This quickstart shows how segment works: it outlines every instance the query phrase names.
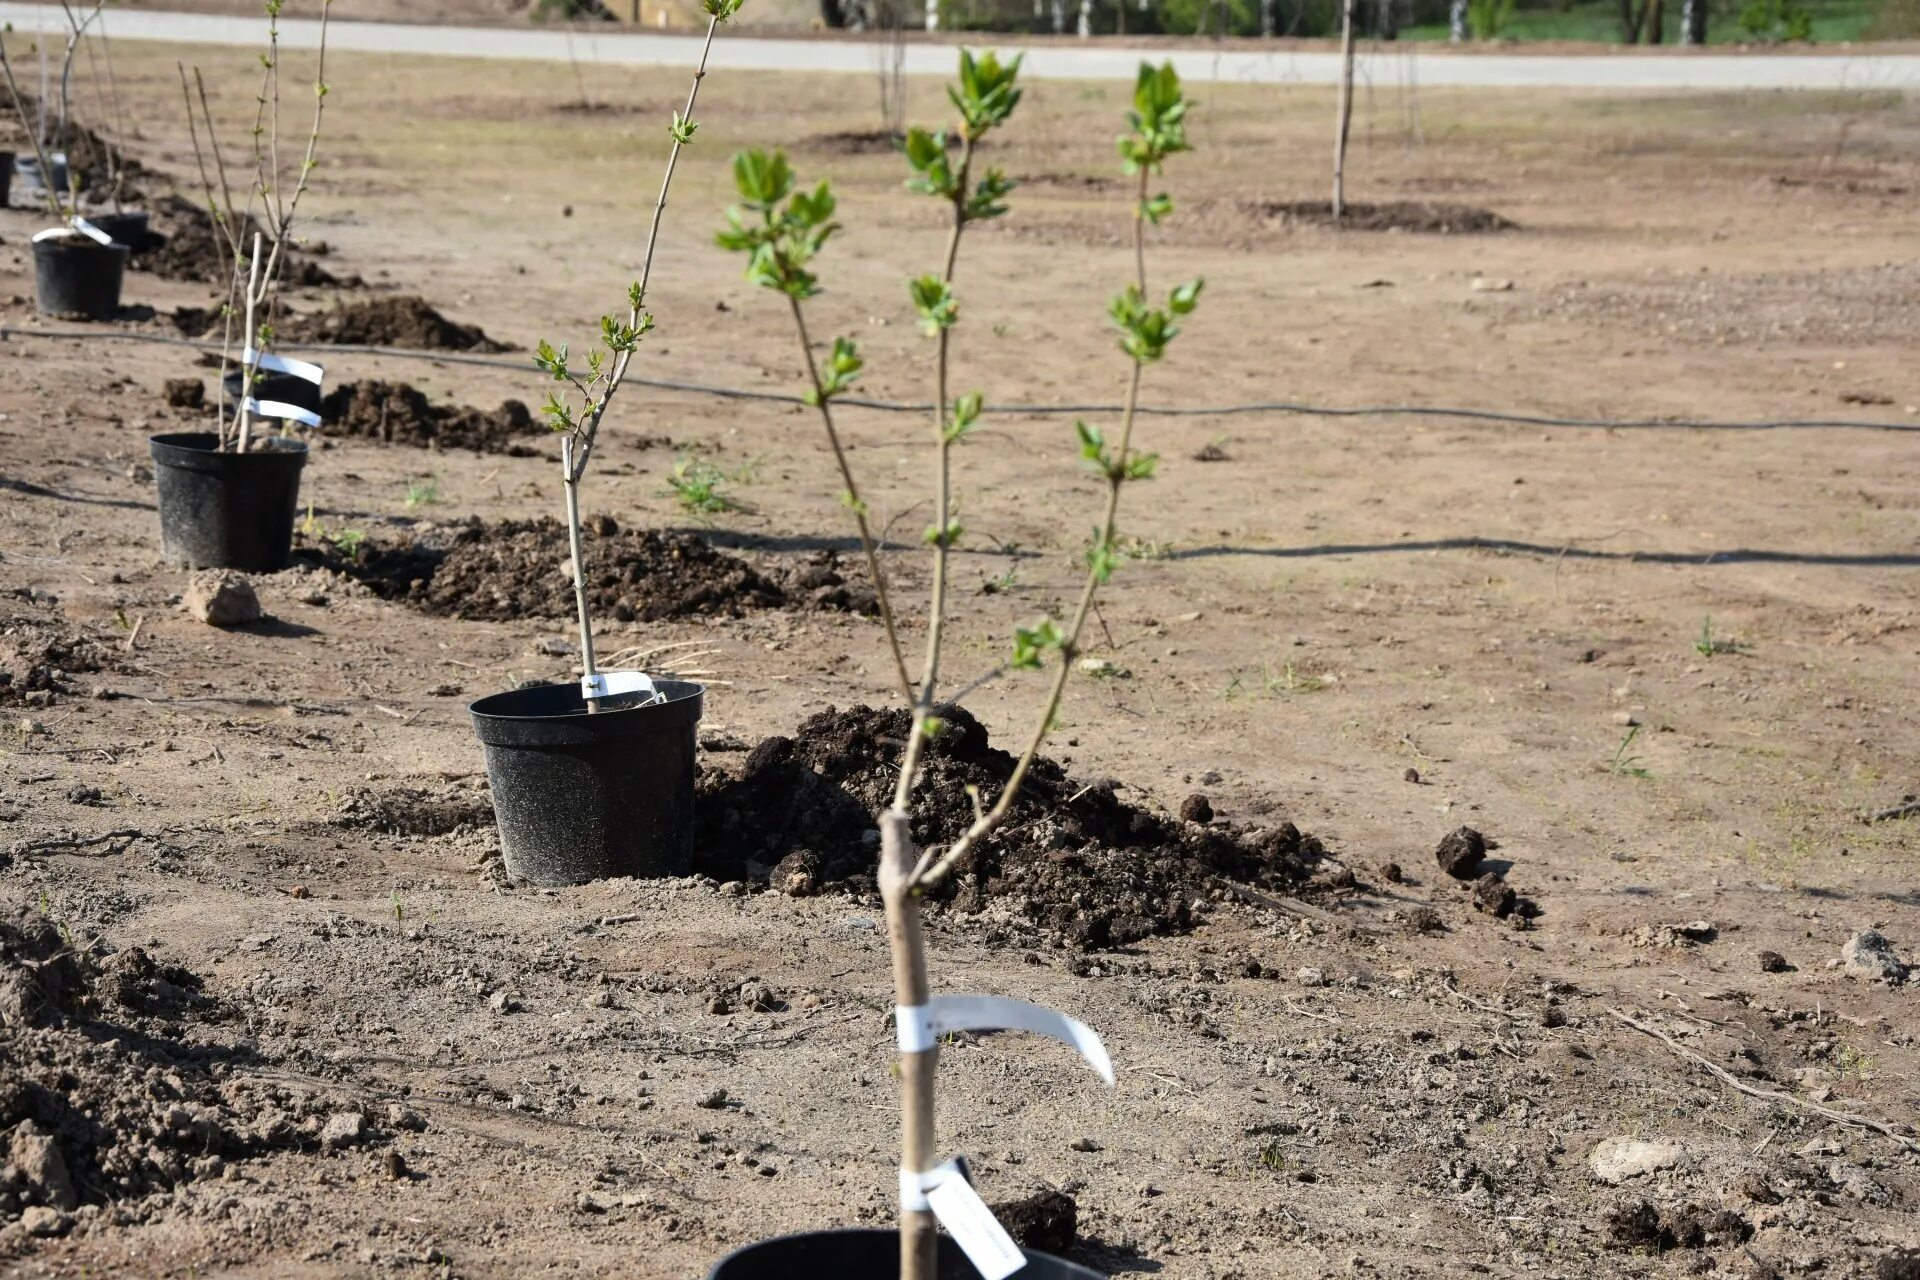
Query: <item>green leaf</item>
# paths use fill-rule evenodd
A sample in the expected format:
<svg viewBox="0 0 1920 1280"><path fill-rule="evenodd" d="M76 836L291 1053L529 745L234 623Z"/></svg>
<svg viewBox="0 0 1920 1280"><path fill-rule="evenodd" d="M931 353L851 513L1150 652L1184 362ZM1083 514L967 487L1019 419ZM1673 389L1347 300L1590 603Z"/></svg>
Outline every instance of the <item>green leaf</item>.
<svg viewBox="0 0 1920 1280"><path fill-rule="evenodd" d="M962 395L953 402L950 420L943 431L943 439L950 444L964 440L971 432L977 423L983 408L983 394L977 390Z"/></svg>
<svg viewBox="0 0 1920 1280"><path fill-rule="evenodd" d="M1174 288L1170 295L1168 310L1174 315L1188 315L1195 309L1199 297L1204 287L1204 278L1197 278Z"/></svg>
<svg viewBox="0 0 1920 1280"><path fill-rule="evenodd" d="M930 336L952 327L958 316L958 304L949 285L938 277L929 274L916 278L909 283L910 295L920 319L922 330Z"/></svg>
<svg viewBox="0 0 1920 1280"><path fill-rule="evenodd" d="M1172 213L1174 206L1172 198L1163 192L1142 201L1139 213L1151 224L1157 226Z"/></svg>
<svg viewBox="0 0 1920 1280"><path fill-rule="evenodd" d="M776 149L770 153L758 150L742 151L733 157L732 166L736 189L742 199L749 207L760 210L770 209L786 197L794 186L794 176L784 152Z"/></svg>
<svg viewBox="0 0 1920 1280"><path fill-rule="evenodd" d="M1082 420L1076 420L1074 426L1080 445L1081 456L1088 461L1098 464L1104 469L1106 464L1104 435L1100 430Z"/></svg>
<svg viewBox="0 0 1920 1280"><path fill-rule="evenodd" d="M1085 555L1085 562L1092 576L1101 584L1107 583L1118 566L1120 558L1117 548L1111 539L1102 539L1097 529Z"/></svg>
<svg viewBox="0 0 1920 1280"><path fill-rule="evenodd" d="M698 126L696 122L684 116L677 110L673 114L672 121L669 127L669 134L673 141L681 145L690 145Z"/></svg>
<svg viewBox="0 0 1920 1280"><path fill-rule="evenodd" d="M1148 480L1155 474L1159 460L1159 454L1143 454L1128 458L1125 469L1125 478L1129 480Z"/></svg>
<svg viewBox="0 0 1920 1280"><path fill-rule="evenodd" d="M1015 627L1013 654L1009 664L1016 669L1039 669L1042 665L1045 653L1062 649L1066 638L1057 623L1050 618L1044 618L1031 627Z"/></svg>
<svg viewBox="0 0 1920 1280"><path fill-rule="evenodd" d="M824 363L821 373L821 389L824 396L829 397L838 394L851 385L864 365L864 359L860 356L854 343L846 337L836 337L831 351Z"/></svg>
<svg viewBox="0 0 1920 1280"><path fill-rule="evenodd" d="M924 531L923 540L929 545L939 546L950 550L959 540L965 531L963 525L958 520L949 520L943 529L940 525L931 525Z"/></svg>

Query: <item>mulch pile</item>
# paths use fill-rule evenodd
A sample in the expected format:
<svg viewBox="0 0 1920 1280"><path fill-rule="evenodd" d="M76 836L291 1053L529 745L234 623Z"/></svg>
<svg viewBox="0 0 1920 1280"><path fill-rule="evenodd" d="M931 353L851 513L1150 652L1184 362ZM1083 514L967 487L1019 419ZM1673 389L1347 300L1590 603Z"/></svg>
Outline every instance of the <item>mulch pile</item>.
<svg viewBox="0 0 1920 1280"><path fill-rule="evenodd" d="M370 380L343 384L327 394L323 402L321 435L339 438L353 438L436 449L463 449L520 457L540 454L532 441L549 433L522 402L508 399L492 412L464 405L434 404L425 394L409 384Z"/></svg>
<svg viewBox="0 0 1920 1280"><path fill-rule="evenodd" d="M438 350L462 352L501 352L510 348L489 338L480 328L451 321L416 294L338 302L331 310L292 317L282 325L282 336L289 341L394 347L413 350Z"/></svg>
<svg viewBox="0 0 1920 1280"><path fill-rule="evenodd" d="M1195 924L1193 904L1222 882L1256 886L1298 886L1320 857L1320 843L1288 823L1265 829L1239 829L1167 816L1126 800L1117 781L1072 779L1058 762L1038 758L1006 824L971 853L941 894L960 910L977 911L996 901L1084 950L1122 947L1152 935L1185 932ZM696 868L720 880L760 880L783 892L801 896L841 889L872 891L878 852L873 816L891 802L898 761L910 729L906 710L860 707L812 715L791 735L765 738L736 769L707 768L699 779ZM970 786L990 805L1011 775L1016 758L990 744L987 730L963 707L942 710L945 728L926 753L915 800L913 834L920 847L949 844L963 833L974 815Z"/></svg>
<svg viewBox="0 0 1920 1280"><path fill-rule="evenodd" d="M1297 202L1262 202L1251 207L1256 215L1289 223L1318 226L1344 230L1460 235L1497 233L1517 229L1517 224L1496 213L1478 207L1431 201L1400 201L1377 204L1347 203L1339 220L1333 217L1330 202L1305 201Z"/></svg>

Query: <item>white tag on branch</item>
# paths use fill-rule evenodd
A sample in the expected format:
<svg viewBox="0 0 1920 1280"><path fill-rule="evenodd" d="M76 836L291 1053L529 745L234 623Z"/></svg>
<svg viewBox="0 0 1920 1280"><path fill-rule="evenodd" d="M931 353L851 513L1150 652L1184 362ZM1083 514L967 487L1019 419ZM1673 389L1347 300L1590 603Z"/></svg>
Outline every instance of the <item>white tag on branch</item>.
<svg viewBox="0 0 1920 1280"><path fill-rule="evenodd" d="M243 403L248 412L261 417L296 421L308 427L317 429L323 424L319 415L299 406L280 401L262 400L246 397Z"/></svg>
<svg viewBox="0 0 1920 1280"><path fill-rule="evenodd" d="M953 1159L921 1175L902 1171L900 1178L902 1208L909 1211L930 1210L986 1280L1003 1280L1026 1266L1026 1257L971 1186L959 1161Z"/></svg>
<svg viewBox="0 0 1920 1280"><path fill-rule="evenodd" d="M1096 1032L1078 1020L1044 1006L1006 997L987 995L941 995L932 997L925 1006L896 1007L896 1038L901 1054L923 1053L934 1047L940 1035L959 1030L1021 1030L1045 1036L1073 1047L1107 1084L1112 1085L1115 1079L1110 1057Z"/></svg>
<svg viewBox="0 0 1920 1280"><path fill-rule="evenodd" d="M112 245L114 242L110 234L84 218L76 216L71 220L71 227L102 245Z"/></svg>
<svg viewBox="0 0 1920 1280"><path fill-rule="evenodd" d="M319 386L323 379L323 367L317 364L273 353L260 353L249 346L243 350L243 365L265 371L286 374Z"/></svg>
<svg viewBox="0 0 1920 1280"><path fill-rule="evenodd" d="M645 693L647 697L634 705L644 706L663 700L664 696L656 687L650 675L637 671L611 671L582 677L580 683L583 699L595 700L631 693Z"/></svg>

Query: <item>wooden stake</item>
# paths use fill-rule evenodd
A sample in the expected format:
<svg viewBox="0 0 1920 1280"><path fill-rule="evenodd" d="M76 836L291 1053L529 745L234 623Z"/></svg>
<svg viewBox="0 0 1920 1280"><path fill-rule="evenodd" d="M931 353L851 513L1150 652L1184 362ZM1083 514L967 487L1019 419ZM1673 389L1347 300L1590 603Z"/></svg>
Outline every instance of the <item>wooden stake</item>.
<svg viewBox="0 0 1920 1280"><path fill-rule="evenodd" d="M929 987L918 899L911 890L916 858L907 812L894 807L880 817L882 843L878 882L885 908L897 1007L916 1008L928 1003ZM935 1167L935 1086L938 1046L899 1057L902 1123L900 1169L920 1174ZM901 1211L901 1280L935 1280L937 1235L931 1211Z"/></svg>

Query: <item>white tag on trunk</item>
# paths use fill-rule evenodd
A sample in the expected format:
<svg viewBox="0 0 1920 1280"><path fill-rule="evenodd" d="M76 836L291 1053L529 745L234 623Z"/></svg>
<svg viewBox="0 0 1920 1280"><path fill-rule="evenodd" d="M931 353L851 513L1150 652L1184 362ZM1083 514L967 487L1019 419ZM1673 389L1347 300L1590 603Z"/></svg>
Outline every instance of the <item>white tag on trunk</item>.
<svg viewBox="0 0 1920 1280"><path fill-rule="evenodd" d="M664 695L660 693L650 676L638 671L611 671L582 677L580 684L583 698L594 700L630 693L640 692L649 695L647 699L635 705L644 706L663 700Z"/></svg>
<svg viewBox="0 0 1920 1280"><path fill-rule="evenodd" d="M265 401L247 397L242 402L248 412L264 418L276 418L296 421L308 427L317 429L323 424L320 416L304 408L283 402L269 400Z"/></svg>
<svg viewBox="0 0 1920 1280"><path fill-rule="evenodd" d="M323 367L317 364L273 353L261 353L248 346L243 352L242 364L270 372L281 373L296 377L318 386L323 381Z"/></svg>
<svg viewBox="0 0 1920 1280"><path fill-rule="evenodd" d="M958 1169L926 1191L926 1196L935 1217L950 1234L985 1280L1002 1280L1025 1267L1027 1258Z"/></svg>
<svg viewBox="0 0 1920 1280"><path fill-rule="evenodd" d="M1110 1057L1097 1034L1078 1020L1043 1006L1006 997L987 995L938 995L922 1006L895 1008L897 1045L901 1054L923 1053L934 1047L940 1035L957 1030L1021 1030L1043 1035L1073 1047L1109 1086L1115 1079Z"/></svg>
<svg viewBox="0 0 1920 1280"><path fill-rule="evenodd" d="M901 1207L906 1211L931 1211L986 1280L1003 1280L1026 1266L1026 1257L968 1182L959 1160L950 1160L932 1170L919 1174L900 1172Z"/></svg>

